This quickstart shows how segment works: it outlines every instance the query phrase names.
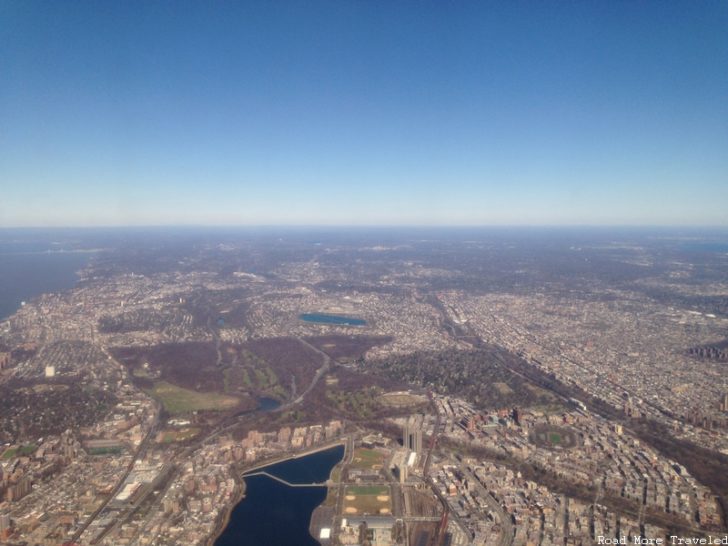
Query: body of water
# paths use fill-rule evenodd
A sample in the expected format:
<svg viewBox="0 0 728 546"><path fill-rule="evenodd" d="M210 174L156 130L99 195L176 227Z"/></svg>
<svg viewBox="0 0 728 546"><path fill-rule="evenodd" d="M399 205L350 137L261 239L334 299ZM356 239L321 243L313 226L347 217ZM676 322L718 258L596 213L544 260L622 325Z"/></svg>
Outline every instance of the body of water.
<svg viewBox="0 0 728 546"><path fill-rule="evenodd" d="M257 409L264 412L271 411L277 409L281 405L279 401L275 399L268 397L262 397L258 399L258 404L259 404Z"/></svg>
<svg viewBox="0 0 728 546"><path fill-rule="evenodd" d="M78 280L77 271L83 268L88 261L90 254L79 252L64 252L41 250L34 246L4 244L0 246L0 321L16 313L23 301L28 301L45 293L58 292L72 288Z"/></svg>
<svg viewBox="0 0 728 546"><path fill-rule="evenodd" d="M337 315L318 313L308 313L300 315L300 319L304 321L314 323L338 325L355 326L362 326L366 325L366 321L362 319L343 316L341 315Z"/></svg>
<svg viewBox="0 0 728 546"><path fill-rule="evenodd" d="M245 477L246 487L245 498L233 509L228 526L216 541L214 546L318 546L318 542L308 533L312 512L326 499L327 487L290 487L265 476ZM334 466L343 459L344 447L338 446L333 448L268 466L262 469L291 483L318 483L327 480Z"/></svg>
<svg viewBox="0 0 728 546"><path fill-rule="evenodd" d="M717 253L728 253L728 242L722 242L718 241L716 242L693 242L683 245L683 249L692 252Z"/></svg>
<svg viewBox="0 0 728 546"><path fill-rule="evenodd" d="M261 397L257 399L257 406L252 409L243 410L236 414L236 417L244 415L251 415L255 413L262 412L267 412L275 410L280 407L281 403L277 400L269 397Z"/></svg>

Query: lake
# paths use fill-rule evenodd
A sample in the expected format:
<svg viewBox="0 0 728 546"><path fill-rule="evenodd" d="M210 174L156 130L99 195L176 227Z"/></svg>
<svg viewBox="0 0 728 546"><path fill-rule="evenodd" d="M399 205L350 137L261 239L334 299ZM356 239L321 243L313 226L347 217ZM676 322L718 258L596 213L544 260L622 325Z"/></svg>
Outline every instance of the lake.
<svg viewBox="0 0 728 546"><path fill-rule="evenodd" d="M299 318L305 322L336 325L355 326L362 326L366 325L366 321L362 319L349 317L341 315L337 315L320 313L306 313L300 315Z"/></svg>
<svg viewBox="0 0 728 546"><path fill-rule="evenodd" d="M246 487L245 497L233 510L227 527L216 541L214 546L317 546L320 544L308 533L312 513L326 498L327 488L318 486L310 487L290 487L265 476L245 477ZM327 480L334 466L343 459L344 446L337 446L327 450L274 464L261 469L291 483L315 483Z"/></svg>

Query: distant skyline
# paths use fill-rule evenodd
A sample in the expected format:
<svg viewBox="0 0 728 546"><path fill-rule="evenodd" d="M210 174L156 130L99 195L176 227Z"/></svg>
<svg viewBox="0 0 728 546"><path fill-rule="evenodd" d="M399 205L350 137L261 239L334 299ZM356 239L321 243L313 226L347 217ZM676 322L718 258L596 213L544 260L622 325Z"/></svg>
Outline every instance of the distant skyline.
<svg viewBox="0 0 728 546"><path fill-rule="evenodd" d="M353 2L54 2L4 1L0 7L0 227L135 225L728 225L728 2Z"/></svg>

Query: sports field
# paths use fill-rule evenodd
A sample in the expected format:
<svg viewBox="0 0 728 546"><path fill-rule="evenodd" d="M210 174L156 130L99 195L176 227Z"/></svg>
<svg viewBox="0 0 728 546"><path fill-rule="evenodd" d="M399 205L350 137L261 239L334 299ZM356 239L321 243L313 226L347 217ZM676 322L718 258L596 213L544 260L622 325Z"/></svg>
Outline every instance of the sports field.
<svg viewBox="0 0 728 546"><path fill-rule="evenodd" d="M580 444L578 435L575 431L567 427L547 425L537 425L529 434L530 441L540 447L555 448L565 448L565 449L577 447Z"/></svg>
<svg viewBox="0 0 728 546"><path fill-rule="evenodd" d="M362 469L379 470L383 467L385 458L384 454L374 449L363 448L359 448L354 451L350 468Z"/></svg>
<svg viewBox="0 0 728 546"><path fill-rule="evenodd" d="M391 500L389 487L385 486L347 486L345 490L344 507L344 514L352 515L355 514L387 514L391 513Z"/></svg>

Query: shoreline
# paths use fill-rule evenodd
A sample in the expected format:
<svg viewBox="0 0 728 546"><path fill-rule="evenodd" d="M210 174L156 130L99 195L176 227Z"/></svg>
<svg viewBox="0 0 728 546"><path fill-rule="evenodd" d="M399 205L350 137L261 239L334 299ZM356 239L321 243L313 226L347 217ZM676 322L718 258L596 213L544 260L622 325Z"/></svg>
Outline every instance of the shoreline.
<svg viewBox="0 0 728 546"><path fill-rule="evenodd" d="M245 497L246 486L245 481L242 477L238 478L236 475L236 480L240 485L239 490L234 497L234 501L223 511L223 516L215 526L209 539L205 542L205 546L214 546L215 543L225 530L229 524L233 511L237 506Z"/></svg>
<svg viewBox="0 0 728 546"><path fill-rule="evenodd" d="M274 459L270 461L262 462L254 466L245 469L241 475L243 478L250 473L260 471L265 468L283 462L300 458L333 448L339 445L346 447L346 440L344 439L328 443L318 447L314 447L282 457Z"/></svg>
<svg viewBox="0 0 728 546"><path fill-rule="evenodd" d="M44 296L51 295L63 295L78 288L79 284L84 281L84 277L83 273L89 262L88 257L83 264L73 272L74 278L72 284L56 289L43 289L42 291L30 294L23 300L19 301L16 306L11 300L0 302L0 324L10 321L16 314L22 310L25 305L34 303ZM45 256L79 254L91 254L98 251L88 252L80 250L77 251L54 252L20 253L10 254L12 253L0 254L0 256ZM15 308L9 313L11 305Z"/></svg>
<svg viewBox="0 0 728 546"><path fill-rule="evenodd" d="M225 510L225 514L209 539L205 542L205 546L213 546L218 539L226 529L230 521L232 513L239 503L243 501L245 497L245 476L250 473L276 464L310 455L333 448L339 445L343 445L346 452L347 443L345 438L325 445L314 448L255 466L245 470L244 474L236 475L235 479L240 481L242 485L240 493L236 496L236 500ZM314 513L323 503L325 500L311 511L311 519ZM330 479L331 473L336 466L334 464L327 480ZM318 543L318 538L312 536ZM309 522L309 535L310 533L310 520ZM329 488L325 485L319 487L324 487Z"/></svg>

